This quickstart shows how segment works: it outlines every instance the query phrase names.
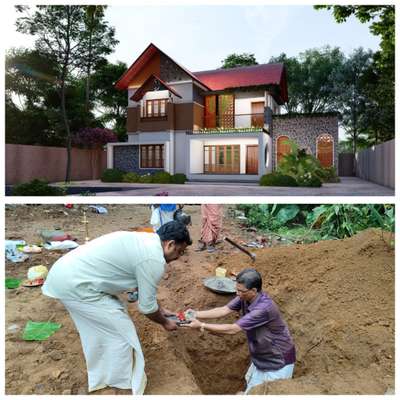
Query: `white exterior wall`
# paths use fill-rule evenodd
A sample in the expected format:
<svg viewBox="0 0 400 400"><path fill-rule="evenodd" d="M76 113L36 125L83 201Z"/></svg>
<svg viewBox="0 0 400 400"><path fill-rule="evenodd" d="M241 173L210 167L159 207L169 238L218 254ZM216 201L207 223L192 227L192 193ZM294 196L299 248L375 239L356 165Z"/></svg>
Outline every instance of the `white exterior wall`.
<svg viewBox="0 0 400 400"><path fill-rule="evenodd" d="M259 91L257 92L241 92L235 93L235 105L234 103L235 111L235 127L251 127L251 102L265 102L264 91ZM244 114L246 115L239 115Z"/></svg>
<svg viewBox="0 0 400 400"><path fill-rule="evenodd" d="M267 151L265 152L266 158L265 163L265 167L266 173L271 173L272 171L273 153L272 155L273 146L272 139L270 135L266 134L264 134L264 143L267 147Z"/></svg>
<svg viewBox="0 0 400 400"><path fill-rule="evenodd" d="M190 143L190 153L189 151L190 157L190 170L189 168L190 173L203 173L203 167L204 169L203 160L203 142L201 141L195 140L191 140Z"/></svg>
<svg viewBox="0 0 400 400"><path fill-rule="evenodd" d="M185 82L179 83L181 82L168 83L168 85L176 91L183 98L179 98L175 96L173 102L176 103L188 103L193 102L193 83L194 82L190 81L189 82Z"/></svg>

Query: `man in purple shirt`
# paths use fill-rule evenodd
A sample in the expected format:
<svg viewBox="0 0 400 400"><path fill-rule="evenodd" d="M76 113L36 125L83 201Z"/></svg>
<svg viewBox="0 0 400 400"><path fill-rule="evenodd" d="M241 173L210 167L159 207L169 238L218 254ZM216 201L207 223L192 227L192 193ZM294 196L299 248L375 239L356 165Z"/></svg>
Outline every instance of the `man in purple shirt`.
<svg viewBox="0 0 400 400"><path fill-rule="evenodd" d="M193 311L196 319L186 326L193 328L199 328L201 332L208 331L226 334L235 334L244 330L247 335L251 364L246 374L247 387L246 393L254 386L264 382L279 379L287 379L292 378L295 360L295 347L287 326L283 319L275 302L265 293L261 291L262 285L261 275L254 269L250 268L242 271L237 275L236 286L237 297L232 300L225 306L203 311ZM211 319L223 317L235 311L241 312L241 317L234 324L212 324L201 322L196 318Z"/></svg>

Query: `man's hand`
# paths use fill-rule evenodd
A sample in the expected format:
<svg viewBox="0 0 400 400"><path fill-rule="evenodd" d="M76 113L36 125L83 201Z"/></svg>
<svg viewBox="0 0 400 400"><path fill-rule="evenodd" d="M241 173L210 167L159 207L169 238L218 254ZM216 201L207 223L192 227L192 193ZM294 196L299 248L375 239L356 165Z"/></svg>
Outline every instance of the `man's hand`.
<svg viewBox="0 0 400 400"><path fill-rule="evenodd" d="M173 321L167 319L165 323L163 324L162 325L166 331L172 331L177 329L178 328L177 324Z"/></svg>
<svg viewBox="0 0 400 400"><path fill-rule="evenodd" d="M202 322L201 322L196 319L192 319L190 323L182 325L182 327L186 327L194 329L199 329L201 326Z"/></svg>

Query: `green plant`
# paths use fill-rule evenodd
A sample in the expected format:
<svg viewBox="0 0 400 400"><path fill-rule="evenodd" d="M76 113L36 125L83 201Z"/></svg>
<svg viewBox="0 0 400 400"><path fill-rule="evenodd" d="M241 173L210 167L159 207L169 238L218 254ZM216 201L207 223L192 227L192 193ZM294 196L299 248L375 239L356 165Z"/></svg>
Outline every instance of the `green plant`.
<svg viewBox="0 0 400 400"><path fill-rule="evenodd" d="M293 187L298 186L298 185L295 179L291 176L282 174L278 172L274 172L269 174L264 175L261 177L259 182L260 186L280 186Z"/></svg>
<svg viewBox="0 0 400 400"><path fill-rule="evenodd" d="M35 179L30 182L17 185L13 187L12 192L12 196L62 196L66 195L66 188L63 188L49 185L48 182L37 179Z"/></svg>
<svg viewBox="0 0 400 400"><path fill-rule="evenodd" d="M330 237L339 238L349 237L362 230L372 227L379 227L385 230L394 231L394 209L390 207L386 208L379 204L355 205L357 204L336 204L332 205L321 205L314 208L312 212L307 215L307 222L310 227L314 229L319 229L323 239L332 238Z"/></svg>
<svg viewBox="0 0 400 400"><path fill-rule="evenodd" d="M324 174L323 168L318 160L312 155L307 153L305 149L299 149L298 145L293 140L286 140L284 143L288 144L291 149L290 153L284 155L281 160L277 169L279 173L293 177L300 186L321 187L321 178Z"/></svg>
<svg viewBox="0 0 400 400"><path fill-rule="evenodd" d="M311 173L312 172L307 172L303 174L305 175L299 175L297 179L298 186L305 187L321 187L322 183L320 178L316 175Z"/></svg>
<svg viewBox="0 0 400 400"><path fill-rule="evenodd" d="M139 182L140 178L140 175L134 172L127 172L129 173L125 173L123 177L123 182L130 183L134 183Z"/></svg>
<svg viewBox="0 0 400 400"><path fill-rule="evenodd" d="M124 172L118 169L105 169L102 174L101 179L102 182L122 182L123 180Z"/></svg>
<svg viewBox="0 0 400 400"><path fill-rule="evenodd" d="M332 166L330 167L324 167L315 171L315 173L322 182L327 183L335 183L340 182L340 178L337 176L336 169L336 168Z"/></svg>
<svg viewBox="0 0 400 400"><path fill-rule="evenodd" d="M171 183L180 184L184 184L187 180L187 178L185 174L181 173L177 173L171 176Z"/></svg>
<svg viewBox="0 0 400 400"><path fill-rule="evenodd" d="M170 183L171 181L171 176L168 172L164 171L159 171L161 172L156 172L153 176L153 183Z"/></svg>
<svg viewBox="0 0 400 400"><path fill-rule="evenodd" d="M145 175L141 175L139 179L139 182L142 183L153 183L153 176L151 174L147 174Z"/></svg>

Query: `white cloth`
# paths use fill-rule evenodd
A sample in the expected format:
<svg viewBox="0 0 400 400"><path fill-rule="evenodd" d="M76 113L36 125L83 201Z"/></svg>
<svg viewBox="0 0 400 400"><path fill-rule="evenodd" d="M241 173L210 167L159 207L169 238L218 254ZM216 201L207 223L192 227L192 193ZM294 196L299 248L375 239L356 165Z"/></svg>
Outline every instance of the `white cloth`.
<svg viewBox="0 0 400 400"><path fill-rule="evenodd" d="M169 222L174 220L174 212L176 211L163 211L158 207L151 206L152 214L151 213L150 223L152 226L155 232L163 225Z"/></svg>
<svg viewBox="0 0 400 400"><path fill-rule="evenodd" d="M156 297L158 284L162 277L166 263L158 234L139 232L115 232L95 239L63 256L53 265L42 288L43 294L60 299L69 312L79 332L86 361L88 373L89 391L97 390L109 386L125 389L132 388L133 394L142 394L146 384L146 377L144 371L144 359L139 340L133 323L123 305L115 295L133 288L138 288L138 308L142 314L157 312L158 305ZM132 348L135 355L134 366Z"/></svg>
<svg viewBox="0 0 400 400"><path fill-rule="evenodd" d="M256 368L256 367L252 362L245 376L247 384L245 393L246 395L253 386L259 385L267 381L270 381L282 379L288 379L292 378L294 368L294 364L290 364L278 370L274 371L262 371Z"/></svg>
<svg viewBox="0 0 400 400"><path fill-rule="evenodd" d="M134 324L119 300L110 296L108 304L88 303L72 300L61 300L71 316L79 333L87 366L89 392L101 389L107 386L123 389L132 389L132 394L137 395L143 394L146 384L146 376L144 370L144 358ZM132 348L135 356L133 359Z"/></svg>
<svg viewBox="0 0 400 400"><path fill-rule="evenodd" d="M59 259L52 267L42 288L42 292L47 296L65 300L80 300L86 302L107 302L108 295L116 295L134 288L138 288L138 306L141 313L148 314L157 311L158 307L156 296L158 284L164 273L166 261L164 257L160 239L157 234L141 232L125 232L121 231L105 235L95 239L73 250Z"/></svg>

